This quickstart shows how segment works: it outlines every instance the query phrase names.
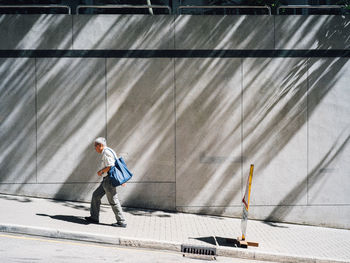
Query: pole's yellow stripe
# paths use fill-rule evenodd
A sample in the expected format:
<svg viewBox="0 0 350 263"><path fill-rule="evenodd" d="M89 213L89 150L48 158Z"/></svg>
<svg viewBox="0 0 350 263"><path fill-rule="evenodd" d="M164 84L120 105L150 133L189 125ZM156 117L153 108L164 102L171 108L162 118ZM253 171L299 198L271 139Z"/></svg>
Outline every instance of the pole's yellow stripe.
<svg viewBox="0 0 350 263"><path fill-rule="evenodd" d="M251 164L250 169L249 180L248 195L248 205L247 203L248 208L246 209L249 209L250 198L251 188L253 174L254 166L255 165Z"/></svg>

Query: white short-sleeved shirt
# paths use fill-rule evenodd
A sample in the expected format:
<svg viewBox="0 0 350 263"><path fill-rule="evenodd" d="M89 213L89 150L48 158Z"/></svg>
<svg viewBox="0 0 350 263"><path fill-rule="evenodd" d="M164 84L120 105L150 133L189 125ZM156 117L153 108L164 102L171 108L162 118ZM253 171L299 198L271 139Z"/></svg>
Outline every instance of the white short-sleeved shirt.
<svg viewBox="0 0 350 263"><path fill-rule="evenodd" d="M119 158L118 157L114 150L108 147L107 147L102 151L101 168L102 169L108 166L114 166L115 162L115 158ZM107 176L107 173L105 173L102 175L103 177Z"/></svg>

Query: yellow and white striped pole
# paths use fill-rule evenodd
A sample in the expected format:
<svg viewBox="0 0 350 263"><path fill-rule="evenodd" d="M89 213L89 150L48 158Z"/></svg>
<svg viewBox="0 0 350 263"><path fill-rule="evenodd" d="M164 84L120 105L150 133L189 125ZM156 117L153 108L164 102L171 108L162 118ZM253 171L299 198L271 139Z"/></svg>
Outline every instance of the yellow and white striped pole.
<svg viewBox="0 0 350 263"><path fill-rule="evenodd" d="M254 167L253 163L252 165L251 163L249 176L247 181L245 194L242 200L243 207L242 220L241 219L242 240L245 240L248 217L249 204L250 200L251 187L253 174Z"/></svg>

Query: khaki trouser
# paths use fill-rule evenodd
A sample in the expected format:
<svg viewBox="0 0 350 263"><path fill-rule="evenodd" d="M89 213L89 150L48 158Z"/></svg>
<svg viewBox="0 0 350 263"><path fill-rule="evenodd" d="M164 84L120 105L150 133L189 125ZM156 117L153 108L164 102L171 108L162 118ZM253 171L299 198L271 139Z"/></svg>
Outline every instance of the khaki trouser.
<svg viewBox="0 0 350 263"><path fill-rule="evenodd" d="M91 202L90 213L92 218L98 220L99 220L99 216L101 201L102 197L106 194L108 201L111 206L116 218L117 222L121 222L125 223L125 220L122 212L122 208L119 201L116 189L110 182L110 180L107 175L106 177L104 177L102 182L99 186L93 193Z"/></svg>

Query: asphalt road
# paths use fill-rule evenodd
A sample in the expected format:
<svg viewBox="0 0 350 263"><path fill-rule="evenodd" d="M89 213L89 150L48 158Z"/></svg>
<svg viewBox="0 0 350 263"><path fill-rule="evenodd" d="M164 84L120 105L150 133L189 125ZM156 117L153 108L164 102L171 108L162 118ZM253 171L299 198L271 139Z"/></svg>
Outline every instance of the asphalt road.
<svg viewBox="0 0 350 263"><path fill-rule="evenodd" d="M189 255L184 256L180 253L165 251L141 249L114 246L110 245L77 241L68 240L52 239L41 237L3 233L0 233L0 263L31 262L67 263L90 262L95 263L104 262L153 263L157 262L166 263L180 262L193 263L207 262L234 263L262 263L258 261L220 257L213 258L200 256L202 257L193 258Z"/></svg>

